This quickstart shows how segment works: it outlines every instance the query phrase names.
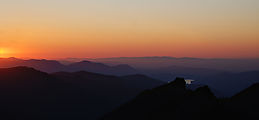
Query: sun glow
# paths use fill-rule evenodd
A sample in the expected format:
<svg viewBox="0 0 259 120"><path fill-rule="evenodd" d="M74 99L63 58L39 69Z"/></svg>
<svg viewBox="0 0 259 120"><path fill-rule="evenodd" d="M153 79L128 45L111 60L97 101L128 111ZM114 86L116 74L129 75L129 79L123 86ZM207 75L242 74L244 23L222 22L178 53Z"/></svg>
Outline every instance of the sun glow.
<svg viewBox="0 0 259 120"><path fill-rule="evenodd" d="M0 57L3 57L4 52L1 48L0 51Z"/></svg>
<svg viewBox="0 0 259 120"><path fill-rule="evenodd" d="M8 51L6 49L0 48L0 58L8 57Z"/></svg>

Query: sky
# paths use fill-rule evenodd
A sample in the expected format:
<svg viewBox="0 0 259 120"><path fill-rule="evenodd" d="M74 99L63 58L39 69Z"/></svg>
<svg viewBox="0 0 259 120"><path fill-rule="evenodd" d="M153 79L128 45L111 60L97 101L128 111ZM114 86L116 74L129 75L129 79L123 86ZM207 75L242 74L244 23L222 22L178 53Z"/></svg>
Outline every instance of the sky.
<svg viewBox="0 0 259 120"><path fill-rule="evenodd" d="M57 58L74 57L87 58L118 57L159 56L190 57L215 58L259 58L259 0L0 0L0 57L40 58Z"/></svg>

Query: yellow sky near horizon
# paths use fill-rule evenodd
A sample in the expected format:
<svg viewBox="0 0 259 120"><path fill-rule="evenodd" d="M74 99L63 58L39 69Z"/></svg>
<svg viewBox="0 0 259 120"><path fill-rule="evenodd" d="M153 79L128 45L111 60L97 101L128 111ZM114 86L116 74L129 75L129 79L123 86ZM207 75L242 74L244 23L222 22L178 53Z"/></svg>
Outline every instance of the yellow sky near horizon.
<svg viewBox="0 0 259 120"><path fill-rule="evenodd" d="M259 47L259 1L257 0L191 0L91 0L2 0L0 3L0 45L1 53L0 57L8 57L45 58L84 57L101 57L144 56L164 56L187 57L226 57L231 58L258 57Z"/></svg>

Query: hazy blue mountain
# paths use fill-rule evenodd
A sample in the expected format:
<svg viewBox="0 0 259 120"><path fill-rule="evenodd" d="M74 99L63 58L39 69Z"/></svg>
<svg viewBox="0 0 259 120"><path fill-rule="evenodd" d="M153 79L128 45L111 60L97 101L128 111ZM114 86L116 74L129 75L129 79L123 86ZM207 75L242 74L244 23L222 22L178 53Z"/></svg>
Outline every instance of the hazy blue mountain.
<svg viewBox="0 0 259 120"><path fill-rule="evenodd" d="M67 68L68 68L67 71L83 71L81 70L92 72L105 74L116 75L124 75L137 74L137 70L136 70L128 65L124 65L110 66L100 63L98 63L87 61L81 61L83 62L79 62L68 65Z"/></svg>
<svg viewBox="0 0 259 120"><path fill-rule="evenodd" d="M46 72L50 73L53 72L61 71L66 69L66 68L62 63L61 65L58 61L52 60L44 60L46 59L38 60L34 59L26 60L14 58L0 58L0 68L7 68L21 66L25 66L30 67Z"/></svg>
<svg viewBox="0 0 259 120"><path fill-rule="evenodd" d="M146 69L140 70L144 73L154 78L159 79L165 81L172 81L177 77L181 77L193 79L200 79L198 78L203 77L215 75L223 73L225 73L225 71L221 70L217 70L205 68L194 68L190 67L172 66L168 66L170 67L165 67L154 69Z"/></svg>
<svg viewBox="0 0 259 120"><path fill-rule="evenodd" d="M131 57L109 58L105 58L89 59L92 61L103 63L107 65L112 65L112 66L120 64L125 64L129 65L133 67L139 71L138 73L145 74L151 77L165 81L171 81L175 79L177 77L182 77L189 78L197 80L204 77L211 76L228 72L235 73L250 71L259 70L259 59L218 59L220 58L215 59L193 58L186 57L182 58L168 57L164 56L166 57ZM72 59L75 60L77 59Z"/></svg>
<svg viewBox="0 0 259 120"><path fill-rule="evenodd" d="M162 85L162 83L164 84L165 82L161 82L160 80L157 80L141 74L137 74L133 75L123 76L121 78L126 80L129 82L126 84L130 85L134 85L136 87L143 88L141 87L146 86L146 88L150 88L150 86L155 86ZM150 82L151 81L153 82ZM150 84L147 84L148 83Z"/></svg>
<svg viewBox="0 0 259 120"><path fill-rule="evenodd" d="M185 57L181 58L169 57L122 57L118 58L100 58L90 60L93 61L104 63L109 65L126 64L138 69L143 69L158 68L172 66L177 66L193 68L205 68L210 69L227 71L234 72L242 72L246 71L259 70L259 60L258 58L252 59L227 59L221 58L223 59L218 58L212 59L214 58L209 59L201 58L193 58Z"/></svg>
<svg viewBox="0 0 259 120"><path fill-rule="evenodd" d="M197 81L197 84L204 84L216 89L222 93L224 93L225 96L231 96L245 89L255 83L258 83L259 81L259 71L250 71L250 72L232 73L227 73L215 75L207 77L201 78Z"/></svg>
<svg viewBox="0 0 259 120"><path fill-rule="evenodd" d="M24 60L15 58L1 58L0 61L0 68L6 68L20 66L24 66L31 67L44 72L51 73L63 71L71 72L82 71L86 71L98 73L113 75L125 75L136 74L138 73L136 69L133 68L128 65L124 64L113 66L109 66L101 63L97 63L88 61L83 61L74 63L67 65L61 64L60 62L53 60L43 60L45 59L39 60L32 59L28 60Z"/></svg>

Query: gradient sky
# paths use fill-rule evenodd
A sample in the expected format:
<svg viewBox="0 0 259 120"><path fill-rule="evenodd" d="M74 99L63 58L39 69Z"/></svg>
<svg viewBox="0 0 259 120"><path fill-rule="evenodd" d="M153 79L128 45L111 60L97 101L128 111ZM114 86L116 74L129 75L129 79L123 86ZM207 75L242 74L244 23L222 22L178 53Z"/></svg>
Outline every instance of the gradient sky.
<svg viewBox="0 0 259 120"><path fill-rule="evenodd" d="M84 57L95 57L148 56L164 56L187 57L204 57L209 58L213 57L230 58L250 58L259 57L259 0L0 0L0 57L6 57L43 58Z"/></svg>

